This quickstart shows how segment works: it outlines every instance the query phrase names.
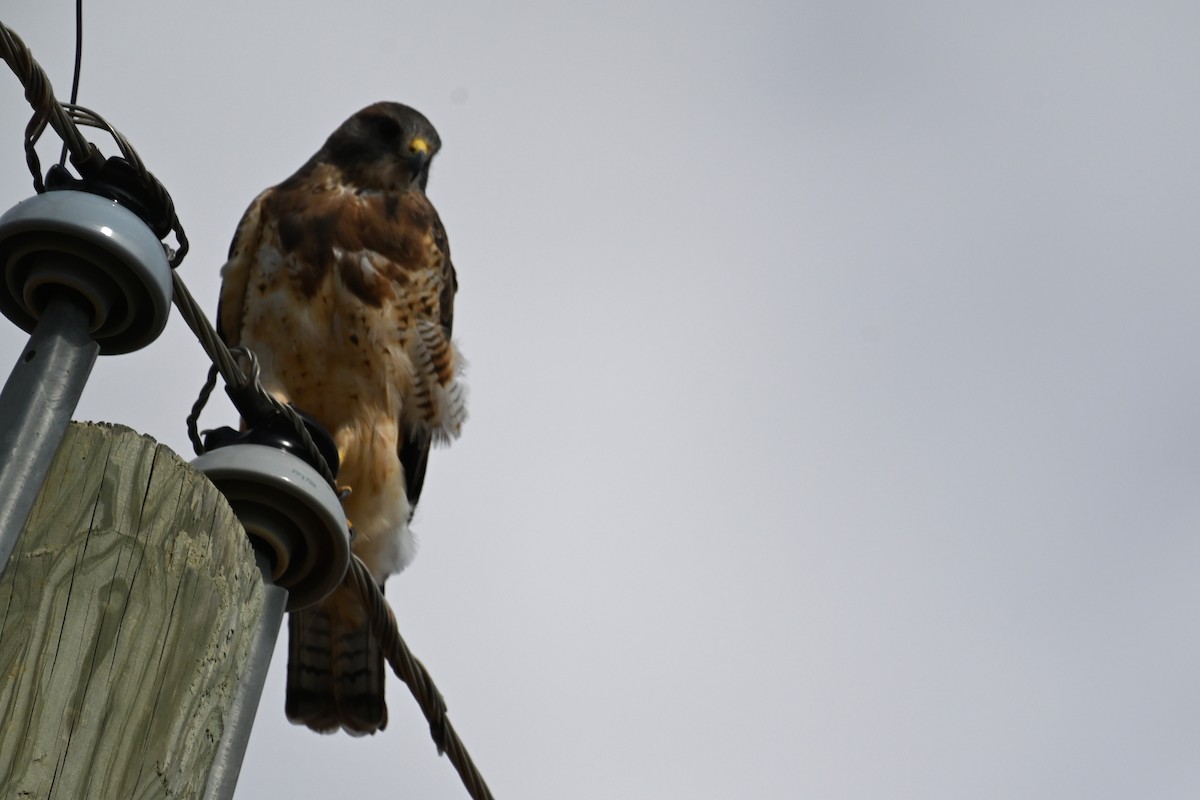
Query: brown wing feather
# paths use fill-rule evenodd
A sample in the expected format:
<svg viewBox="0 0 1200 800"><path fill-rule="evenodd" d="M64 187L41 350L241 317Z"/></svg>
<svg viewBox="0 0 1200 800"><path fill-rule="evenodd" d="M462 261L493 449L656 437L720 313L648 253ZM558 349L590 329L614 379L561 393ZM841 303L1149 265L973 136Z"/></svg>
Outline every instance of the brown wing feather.
<svg viewBox="0 0 1200 800"><path fill-rule="evenodd" d="M453 331L454 301L458 289L457 274L452 262L448 238L440 218L435 213L433 229L434 242L444 256L443 267L443 281L440 302L440 320L447 340L450 340Z"/></svg>
<svg viewBox="0 0 1200 800"><path fill-rule="evenodd" d="M248 283L254 258L262 239L263 231L261 211L265 200L273 193L274 189L268 189L258 195L241 218L230 246L228 259L221 272L222 280L216 326L218 333L227 346L236 347L239 342Z"/></svg>
<svg viewBox="0 0 1200 800"><path fill-rule="evenodd" d="M397 452L405 473L407 496L414 511L422 490L430 451L432 447L433 435L427 430L401 424L403 434ZM443 255L443 278L439 301L438 317L446 342L450 341L453 327L454 303L457 290L457 276L451 258L448 237L439 216L435 212L432 219L434 244Z"/></svg>

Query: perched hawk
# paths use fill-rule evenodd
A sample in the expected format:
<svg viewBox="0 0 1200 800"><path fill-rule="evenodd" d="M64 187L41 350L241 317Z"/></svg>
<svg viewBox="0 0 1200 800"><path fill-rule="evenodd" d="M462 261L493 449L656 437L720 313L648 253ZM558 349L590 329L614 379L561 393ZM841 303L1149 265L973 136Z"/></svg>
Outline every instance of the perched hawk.
<svg viewBox="0 0 1200 800"><path fill-rule="evenodd" d="M425 192L431 161L441 145L437 132L422 114L404 105L382 102L365 108L344 122L296 174L255 198L239 224L223 274L217 327L227 345L250 347L259 359L263 388L315 418L332 434L342 459L339 483L352 490L343 505L354 531L352 550L366 563L379 585L411 562L415 548L409 524L424 481L431 443L457 437L466 415L463 389L458 381L461 360L451 340L456 279L445 231ZM321 732L373 733L387 725L382 654L369 635L365 614L351 591L341 588L320 604L291 613L286 713L290 720Z"/></svg>

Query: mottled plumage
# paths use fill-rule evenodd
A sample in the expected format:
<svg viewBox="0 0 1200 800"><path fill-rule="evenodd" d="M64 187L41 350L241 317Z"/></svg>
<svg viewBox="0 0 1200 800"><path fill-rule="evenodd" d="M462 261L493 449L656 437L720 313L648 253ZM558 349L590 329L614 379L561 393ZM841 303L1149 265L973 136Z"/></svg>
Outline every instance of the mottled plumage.
<svg viewBox="0 0 1200 800"><path fill-rule="evenodd" d="M322 148L290 178L257 196L241 220L224 270L217 327L227 344L250 347L258 356L264 388L316 418L333 436L343 460L338 482L352 489L343 506L355 530L353 548L380 584L411 562L415 546L408 525L422 487L431 443L456 437L465 418L465 397L457 377L462 363L451 340L456 279L445 231L425 192L430 162L441 142L432 125L417 111L397 103L377 103L353 115L331 135ZM289 719L323 732L341 728L353 734L372 733L386 725L383 659L368 634L363 610L350 592L341 589L318 605L291 613L286 711Z"/></svg>

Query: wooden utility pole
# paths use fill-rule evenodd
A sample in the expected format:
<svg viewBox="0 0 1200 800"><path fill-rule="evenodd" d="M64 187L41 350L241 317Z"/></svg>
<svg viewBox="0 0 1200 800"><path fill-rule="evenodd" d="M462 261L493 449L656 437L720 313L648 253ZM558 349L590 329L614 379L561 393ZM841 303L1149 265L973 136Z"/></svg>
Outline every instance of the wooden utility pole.
<svg viewBox="0 0 1200 800"><path fill-rule="evenodd" d="M197 798L204 792L263 612L263 585L247 536L218 490L170 450L128 429L109 425L72 424L61 446L25 530L0 583L0 798L83 798Z"/></svg>

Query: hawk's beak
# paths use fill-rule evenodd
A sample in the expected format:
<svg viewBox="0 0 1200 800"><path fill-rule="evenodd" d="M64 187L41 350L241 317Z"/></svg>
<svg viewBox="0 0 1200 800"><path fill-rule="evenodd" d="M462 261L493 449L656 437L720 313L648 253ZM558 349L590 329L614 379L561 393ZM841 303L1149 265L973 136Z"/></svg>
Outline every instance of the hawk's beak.
<svg viewBox="0 0 1200 800"><path fill-rule="evenodd" d="M420 175L430 160L430 148L428 142L424 138L416 137L409 143L409 161L414 175Z"/></svg>

